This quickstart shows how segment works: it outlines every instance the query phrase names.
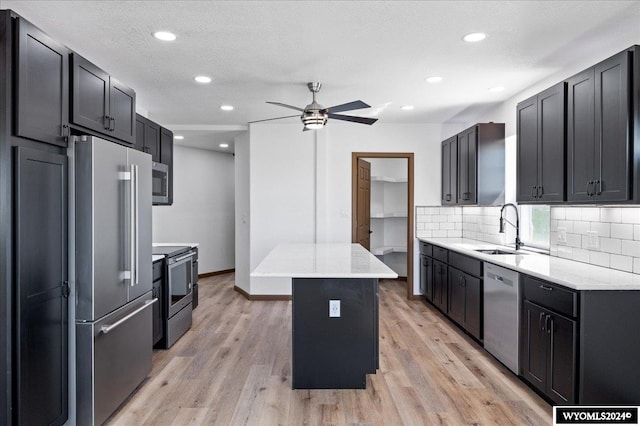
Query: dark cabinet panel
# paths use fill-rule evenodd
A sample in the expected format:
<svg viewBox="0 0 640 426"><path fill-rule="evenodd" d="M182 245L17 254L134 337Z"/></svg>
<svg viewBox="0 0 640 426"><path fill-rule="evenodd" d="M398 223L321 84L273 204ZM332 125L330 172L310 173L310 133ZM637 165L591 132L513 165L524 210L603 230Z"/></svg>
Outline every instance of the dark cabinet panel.
<svg viewBox="0 0 640 426"><path fill-rule="evenodd" d="M465 299L464 288L463 273L454 268L449 267L448 274L448 313L449 317L462 326L464 323Z"/></svg>
<svg viewBox="0 0 640 426"><path fill-rule="evenodd" d="M161 162L161 127L156 123L136 113L136 137L134 147L137 150L148 153L152 156L152 161L157 162Z"/></svg>
<svg viewBox="0 0 640 426"><path fill-rule="evenodd" d="M464 277L465 301L465 308L464 327L470 334L478 339L482 339L482 324L481 320L483 315L482 311L483 297L483 279L465 274Z"/></svg>
<svg viewBox="0 0 640 426"><path fill-rule="evenodd" d="M549 315L548 327L549 341L549 361L548 392L553 400L559 404L572 404L575 400L576 379L577 329L575 321L554 313Z"/></svg>
<svg viewBox="0 0 640 426"><path fill-rule="evenodd" d="M477 131L475 126L458 135L458 204L477 204Z"/></svg>
<svg viewBox="0 0 640 426"><path fill-rule="evenodd" d="M67 376L68 354L68 317L67 224L67 156L20 148L15 149L16 241L16 324L16 360L17 424L63 424L68 416L68 380Z"/></svg>
<svg viewBox="0 0 640 426"><path fill-rule="evenodd" d="M521 348L521 375L530 383L557 404L574 404L576 400L577 344L577 328L576 321L541 307L525 299L523 309L521 324L523 340Z"/></svg>
<svg viewBox="0 0 640 426"><path fill-rule="evenodd" d="M110 117L112 121L111 132L111 136L133 144L136 136L135 108L136 102L136 96L134 90L124 85L112 77L110 79L109 103Z"/></svg>
<svg viewBox="0 0 640 426"><path fill-rule="evenodd" d="M62 45L56 42L32 25L21 18L17 18L16 75L16 83L15 135L61 146L66 146L65 138L68 134L69 109L68 70L68 50Z"/></svg>
<svg viewBox="0 0 640 426"><path fill-rule="evenodd" d="M538 178L537 199L543 203L564 201L565 195L565 148L566 144L565 135L566 84L562 82L544 91L537 96L537 109L538 117L537 122L538 132Z"/></svg>
<svg viewBox="0 0 640 426"><path fill-rule="evenodd" d="M448 309L448 274L447 265L441 261L433 260L433 304L446 313Z"/></svg>
<svg viewBox="0 0 640 426"><path fill-rule="evenodd" d="M567 128L567 200L581 202L602 202L627 201L631 198L630 115L631 93L629 85L630 52L624 51L572 77L568 81Z"/></svg>
<svg viewBox="0 0 640 426"><path fill-rule="evenodd" d="M517 117L517 190L516 197L518 202L530 202L536 200L538 181L538 128L537 124L538 118L538 112L537 95L518 104L516 109Z"/></svg>
<svg viewBox="0 0 640 426"><path fill-rule="evenodd" d="M518 104L517 109L517 133L518 139L517 168L517 201L521 203L541 203L562 202L565 197L565 122L566 100L566 86L564 82L552 87L537 95Z"/></svg>
<svg viewBox="0 0 640 426"><path fill-rule="evenodd" d="M453 204L457 203L457 185L458 164L457 166L458 152L457 137L453 136L442 143L442 184L441 199L443 205Z"/></svg>
<svg viewBox="0 0 640 426"><path fill-rule="evenodd" d="M160 141L160 162L167 165L169 169L168 196L168 205L171 205L173 202L173 133L169 130L165 128L161 128Z"/></svg>
<svg viewBox="0 0 640 426"><path fill-rule="evenodd" d="M72 67L72 121L76 124L101 133L108 133L111 126L109 118L109 75L104 71L82 57L74 53L71 55Z"/></svg>
<svg viewBox="0 0 640 426"><path fill-rule="evenodd" d="M525 379L539 390L545 392L547 372L547 344L548 340L546 332L543 327L545 319L545 310L538 306L527 301L523 304L522 322L522 336L523 342L521 352L521 374Z"/></svg>
<svg viewBox="0 0 640 426"><path fill-rule="evenodd" d="M629 52L625 51L599 64L594 67L595 81L595 172L595 197L597 201L627 201L630 196L630 156L629 152L630 130L629 64L630 60Z"/></svg>
<svg viewBox="0 0 640 426"><path fill-rule="evenodd" d="M164 333L163 310L164 307L162 302L163 300L163 282L164 276L162 278L153 282L153 287L152 294L153 298L157 298L158 300L153 306L152 316L153 320L153 345L155 345L161 341L163 337Z"/></svg>
<svg viewBox="0 0 640 426"><path fill-rule="evenodd" d="M112 77L106 72L82 57L75 52L71 56L72 77L71 112L71 121L75 124L131 144L135 142L136 134L135 92Z"/></svg>

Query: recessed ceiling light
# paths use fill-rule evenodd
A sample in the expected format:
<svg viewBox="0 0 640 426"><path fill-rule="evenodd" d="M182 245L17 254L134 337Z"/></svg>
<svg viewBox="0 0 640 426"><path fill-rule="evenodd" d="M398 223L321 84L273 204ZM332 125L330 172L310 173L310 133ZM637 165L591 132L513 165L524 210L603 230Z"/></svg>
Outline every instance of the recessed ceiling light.
<svg viewBox="0 0 640 426"><path fill-rule="evenodd" d="M477 42L485 39L486 38L486 34L482 33L469 33L471 34L466 34L463 38L464 41L469 42Z"/></svg>
<svg viewBox="0 0 640 426"><path fill-rule="evenodd" d="M413 110L414 108L414 106L412 105L405 105L400 107L402 108L400 109L405 110Z"/></svg>
<svg viewBox="0 0 640 426"><path fill-rule="evenodd" d="M212 80L210 77L201 75L202 76L197 76L194 78L196 82L206 84L206 83L210 83Z"/></svg>
<svg viewBox="0 0 640 426"><path fill-rule="evenodd" d="M220 106L220 109L224 111L230 111L234 110L234 107L231 105L224 105Z"/></svg>
<svg viewBox="0 0 640 426"><path fill-rule="evenodd" d="M429 83L438 83L442 81L443 79L442 77L438 76L431 76L433 77L429 77L425 80Z"/></svg>
<svg viewBox="0 0 640 426"><path fill-rule="evenodd" d="M174 139L177 140L183 140L184 138L184 136L180 135L174 135Z"/></svg>
<svg viewBox="0 0 640 426"><path fill-rule="evenodd" d="M489 88L490 93L491 92L500 92L504 90L505 88L502 86L496 86Z"/></svg>
<svg viewBox="0 0 640 426"><path fill-rule="evenodd" d="M172 41L176 40L176 35L170 32L164 31L158 31L153 34L154 37L160 40L165 41Z"/></svg>
<svg viewBox="0 0 640 426"><path fill-rule="evenodd" d="M222 148L228 148L229 146L230 145L226 143L223 143L219 144L219 147Z"/></svg>

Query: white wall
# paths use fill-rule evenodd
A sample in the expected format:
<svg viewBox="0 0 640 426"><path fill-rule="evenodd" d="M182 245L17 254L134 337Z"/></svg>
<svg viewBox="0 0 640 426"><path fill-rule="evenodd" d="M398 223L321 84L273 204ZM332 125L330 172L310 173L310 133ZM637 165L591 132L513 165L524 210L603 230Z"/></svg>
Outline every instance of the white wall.
<svg viewBox="0 0 640 426"><path fill-rule="evenodd" d="M251 124L250 129L250 267L252 271L277 244L302 242L307 243L315 241L315 196L316 192L315 169L315 131L302 132L301 125L263 124ZM267 294L291 294L291 279L283 278L252 278L250 288L252 295Z"/></svg>
<svg viewBox="0 0 640 426"><path fill-rule="evenodd" d="M249 133L246 132L235 138L235 171L235 267L236 271L235 278L235 285L244 290L245 292L250 293L250 281L249 277L250 265L250 164L250 154Z"/></svg>
<svg viewBox="0 0 640 426"><path fill-rule="evenodd" d="M204 273L230 269L234 268L234 159L232 155L223 153L179 146L174 146L174 201L172 206L153 206L153 242L158 243L170 243L193 242L199 243L199 273Z"/></svg>
<svg viewBox="0 0 640 426"><path fill-rule="evenodd" d="M415 184L414 201L416 205L437 204L440 200L440 141L462 129L460 124L387 124L379 123L369 126L331 122L326 128L316 132L301 132L301 125L263 124L250 125L251 207L250 270L254 268L275 245L285 242L351 242L351 152L413 152L415 161L414 180ZM250 294L290 294L290 280L251 278ZM418 277L417 242L414 248L414 277ZM413 283L417 293L418 279Z"/></svg>

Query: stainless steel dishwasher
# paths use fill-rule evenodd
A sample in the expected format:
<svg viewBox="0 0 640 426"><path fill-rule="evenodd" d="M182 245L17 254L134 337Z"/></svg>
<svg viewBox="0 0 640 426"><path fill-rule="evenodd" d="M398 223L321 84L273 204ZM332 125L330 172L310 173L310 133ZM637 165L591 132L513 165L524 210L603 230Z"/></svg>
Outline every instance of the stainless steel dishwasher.
<svg viewBox="0 0 640 426"><path fill-rule="evenodd" d="M511 370L518 375L519 360L518 356L519 340L519 320L520 314L518 273L514 271L485 262L484 267L484 348Z"/></svg>

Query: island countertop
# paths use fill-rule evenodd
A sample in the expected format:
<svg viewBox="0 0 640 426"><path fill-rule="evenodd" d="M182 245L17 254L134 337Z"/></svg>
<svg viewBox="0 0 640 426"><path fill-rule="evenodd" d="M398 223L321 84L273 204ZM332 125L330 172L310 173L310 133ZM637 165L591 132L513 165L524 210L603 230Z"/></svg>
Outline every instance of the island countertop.
<svg viewBox="0 0 640 426"><path fill-rule="evenodd" d="M299 243L297 244L281 244L275 247L262 261L251 274L252 277L280 277L303 278L397 278L397 274L391 269L359 244L345 243Z"/></svg>

